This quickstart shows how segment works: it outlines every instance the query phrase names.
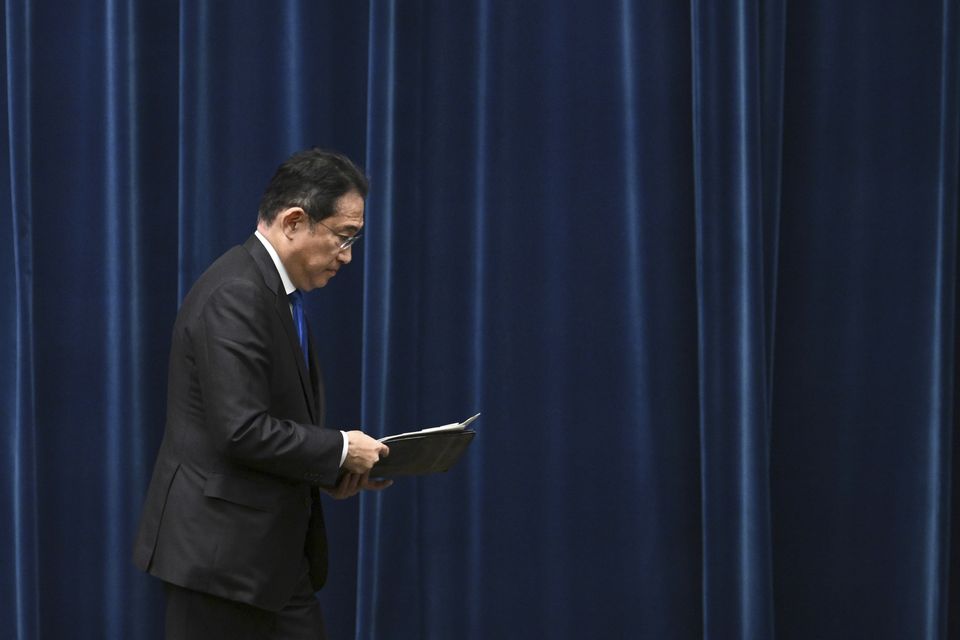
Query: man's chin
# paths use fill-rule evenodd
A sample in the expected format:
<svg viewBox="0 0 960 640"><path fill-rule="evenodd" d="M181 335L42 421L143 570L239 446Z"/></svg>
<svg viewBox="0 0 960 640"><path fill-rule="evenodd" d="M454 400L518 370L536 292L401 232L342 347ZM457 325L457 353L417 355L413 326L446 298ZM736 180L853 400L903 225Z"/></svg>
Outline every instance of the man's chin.
<svg viewBox="0 0 960 640"><path fill-rule="evenodd" d="M321 288L327 285L330 281L336 274L336 271L330 272L328 271L318 278L314 284L314 288Z"/></svg>
<svg viewBox="0 0 960 640"><path fill-rule="evenodd" d="M308 286L302 287L298 287L296 288L304 293L308 293L316 289L324 287L327 283L329 279L326 279L321 281L315 281L311 282Z"/></svg>

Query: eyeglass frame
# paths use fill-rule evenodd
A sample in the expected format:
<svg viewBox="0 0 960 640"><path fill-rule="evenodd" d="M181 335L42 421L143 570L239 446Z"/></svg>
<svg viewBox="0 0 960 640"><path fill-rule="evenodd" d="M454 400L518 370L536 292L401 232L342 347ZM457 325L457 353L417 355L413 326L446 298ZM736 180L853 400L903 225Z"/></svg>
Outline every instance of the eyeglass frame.
<svg viewBox="0 0 960 640"><path fill-rule="evenodd" d="M362 238L362 231L350 236L338 233L334 230L319 220L313 221L321 225L337 237L341 239L338 249L342 251L348 249L360 239Z"/></svg>

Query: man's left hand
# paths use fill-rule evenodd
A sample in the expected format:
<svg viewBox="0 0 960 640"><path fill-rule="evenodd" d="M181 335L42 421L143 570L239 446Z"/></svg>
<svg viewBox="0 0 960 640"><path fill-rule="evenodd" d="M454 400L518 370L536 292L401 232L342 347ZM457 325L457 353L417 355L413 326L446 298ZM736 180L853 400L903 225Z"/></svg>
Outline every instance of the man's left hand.
<svg viewBox="0 0 960 640"><path fill-rule="evenodd" d="M359 474L349 472L343 475L336 486L332 489L324 489L328 494L335 499L344 499L352 497L362 490L372 490L377 491L385 489L393 484L393 480L387 479L370 479L369 473Z"/></svg>

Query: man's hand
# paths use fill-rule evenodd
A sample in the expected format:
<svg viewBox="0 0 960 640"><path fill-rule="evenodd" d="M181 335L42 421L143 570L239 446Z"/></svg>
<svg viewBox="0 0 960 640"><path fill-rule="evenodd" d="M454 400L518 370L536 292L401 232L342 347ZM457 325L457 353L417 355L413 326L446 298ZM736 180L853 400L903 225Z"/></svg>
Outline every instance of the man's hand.
<svg viewBox="0 0 960 640"><path fill-rule="evenodd" d="M333 489L325 489L326 493L336 499L343 499L351 497L363 490L382 490L392 485L393 480L385 479L374 480L369 478L369 474L362 474L346 473L341 478L337 484Z"/></svg>
<svg viewBox="0 0 960 640"><path fill-rule="evenodd" d="M389 455L389 449L386 445L381 443L360 431L356 430L347 432L348 440L347 454L342 466L349 472L360 475L367 474L378 461L382 457Z"/></svg>

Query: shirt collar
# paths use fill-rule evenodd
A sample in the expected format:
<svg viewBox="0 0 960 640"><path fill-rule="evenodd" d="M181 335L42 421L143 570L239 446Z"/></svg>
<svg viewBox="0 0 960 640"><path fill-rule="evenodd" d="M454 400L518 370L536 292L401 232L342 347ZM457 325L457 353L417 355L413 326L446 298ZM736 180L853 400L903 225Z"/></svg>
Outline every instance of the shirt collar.
<svg viewBox="0 0 960 640"><path fill-rule="evenodd" d="M269 254L277 269L287 295L297 290L290 279L288 274L275 249L266 237L256 230L255 234Z"/></svg>

